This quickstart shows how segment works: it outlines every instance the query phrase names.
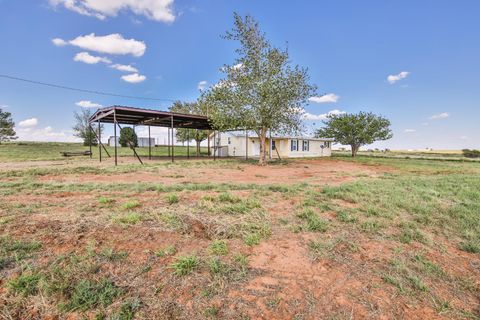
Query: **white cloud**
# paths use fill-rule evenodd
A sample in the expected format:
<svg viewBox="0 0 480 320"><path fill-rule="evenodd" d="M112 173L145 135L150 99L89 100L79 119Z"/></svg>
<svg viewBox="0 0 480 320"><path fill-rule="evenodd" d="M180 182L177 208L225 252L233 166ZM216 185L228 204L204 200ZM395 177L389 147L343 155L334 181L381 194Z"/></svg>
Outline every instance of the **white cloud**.
<svg viewBox="0 0 480 320"><path fill-rule="evenodd" d="M138 69L130 65L115 64L110 67L120 71L133 73L137 73L138 71Z"/></svg>
<svg viewBox="0 0 480 320"><path fill-rule="evenodd" d="M170 23L176 19L173 10L173 6L174 0L48 0L52 6L62 5L67 9L83 15L95 17L103 21L106 17L114 17L121 11L125 11L129 10L137 15L142 15L152 20Z"/></svg>
<svg viewBox="0 0 480 320"><path fill-rule="evenodd" d="M8 105L0 105L0 109L4 109L9 108L11 107Z"/></svg>
<svg viewBox="0 0 480 320"><path fill-rule="evenodd" d="M406 78L410 73L411 72L403 71L396 75L390 75L387 77L387 81L391 84L393 84L402 79Z"/></svg>
<svg viewBox="0 0 480 320"><path fill-rule="evenodd" d="M404 132L407 133L412 133L417 131L414 129L405 129Z"/></svg>
<svg viewBox="0 0 480 320"><path fill-rule="evenodd" d="M317 103L336 103L339 99L340 98L338 95L331 93L320 96L315 96L311 97L308 99L310 102Z"/></svg>
<svg viewBox="0 0 480 320"><path fill-rule="evenodd" d="M424 122L420 125L425 126L429 126L429 123L428 122Z"/></svg>
<svg viewBox="0 0 480 320"><path fill-rule="evenodd" d="M58 44L64 45L69 44L86 50L113 55L132 55L136 57L140 57L145 53L146 47L145 42L132 39L126 39L120 34L111 34L103 36L96 36L94 32L87 35L78 37L72 40L67 41L57 38L51 41L58 46Z"/></svg>
<svg viewBox="0 0 480 320"><path fill-rule="evenodd" d="M27 128L21 128L16 131L19 137L19 140L28 141L43 141L66 142L80 142L81 139L74 137L72 132L67 130L56 131L50 126L42 128L37 128L39 129L29 127Z"/></svg>
<svg viewBox="0 0 480 320"><path fill-rule="evenodd" d="M337 109L335 109L326 113L317 115L306 112L303 115L304 119L307 120L326 120L329 115L339 115L347 113L345 111L341 111Z"/></svg>
<svg viewBox="0 0 480 320"><path fill-rule="evenodd" d="M82 100L75 103L76 105L85 108L101 108L104 107L100 104L91 102L92 101L86 100Z"/></svg>
<svg viewBox="0 0 480 320"><path fill-rule="evenodd" d="M36 118L29 118L31 119L26 119L22 121L19 122L19 126L23 128L27 128L36 126L38 123L38 119Z"/></svg>
<svg viewBox="0 0 480 320"><path fill-rule="evenodd" d="M52 43L56 46L66 46L68 43L62 39L58 38L54 38L53 40L52 38Z"/></svg>
<svg viewBox="0 0 480 320"><path fill-rule="evenodd" d="M139 83L144 81L145 79L146 81L146 76L138 74L139 73L132 73L134 74L125 75L121 77L121 79L127 82L132 83Z"/></svg>
<svg viewBox="0 0 480 320"><path fill-rule="evenodd" d="M200 81L197 86L197 89L201 91L205 90L206 87L208 83L207 81L203 80L204 81Z"/></svg>
<svg viewBox="0 0 480 320"><path fill-rule="evenodd" d="M100 62L107 63L105 64L109 64L112 62L108 58L90 55L88 52L80 52L75 55L73 59L74 61L81 62L88 64L96 64Z"/></svg>
<svg viewBox="0 0 480 320"><path fill-rule="evenodd" d="M436 114L430 117L430 119L436 120L439 119L444 119L449 117L449 113L445 112L438 114Z"/></svg>

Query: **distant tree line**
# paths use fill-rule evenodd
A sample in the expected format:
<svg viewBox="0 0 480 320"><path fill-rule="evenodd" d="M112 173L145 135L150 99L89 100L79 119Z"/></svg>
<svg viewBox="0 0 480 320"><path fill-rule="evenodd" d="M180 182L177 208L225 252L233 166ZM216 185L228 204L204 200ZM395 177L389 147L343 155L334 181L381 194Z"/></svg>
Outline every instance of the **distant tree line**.
<svg viewBox="0 0 480 320"><path fill-rule="evenodd" d="M480 150L477 150L463 149L462 152L465 157L470 158L480 158Z"/></svg>

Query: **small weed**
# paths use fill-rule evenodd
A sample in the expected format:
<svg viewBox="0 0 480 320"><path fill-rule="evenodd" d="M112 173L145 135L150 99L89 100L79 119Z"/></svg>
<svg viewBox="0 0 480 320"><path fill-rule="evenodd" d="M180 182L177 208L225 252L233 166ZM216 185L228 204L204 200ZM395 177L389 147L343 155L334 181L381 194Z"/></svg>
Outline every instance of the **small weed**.
<svg viewBox="0 0 480 320"><path fill-rule="evenodd" d="M188 255L190 256L186 256L180 257L171 265L174 270L174 274L178 276L184 276L189 274L193 272L199 265L199 259L194 255Z"/></svg>
<svg viewBox="0 0 480 320"><path fill-rule="evenodd" d="M342 222L347 223L353 223L358 221L358 218L352 215L351 213L344 210L340 210L342 211L337 211L336 214L337 218Z"/></svg>
<svg viewBox="0 0 480 320"><path fill-rule="evenodd" d="M219 312L219 308L215 306L210 306L206 308L204 312L205 317L209 318L211 317L215 317L217 316Z"/></svg>
<svg viewBox="0 0 480 320"><path fill-rule="evenodd" d="M116 261L120 261L125 259L128 255L128 253L124 251L120 251L116 252L111 248L106 248L102 250L102 251L99 255L109 261L113 261L112 262Z"/></svg>
<svg viewBox="0 0 480 320"><path fill-rule="evenodd" d="M268 309L273 310L275 310L278 306L280 302L280 298L279 297L275 297L270 299L269 298L266 302L266 305Z"/></svg>
<svg viewBox="0 0 480 320"><path fill-rule="evenodd" d="M99 281L85 280L79 281L74 287L70 301L62 306L62 309L66 311L71 311L75 310L86 311L98 306L102 306L105 307L113 303L113 300L121 294L121 290L115 286L115 285L110 279L103 279Z"/></svg>
<svg viewBox="0 0 480 320"><path fill-rule="evenodd" d="M141 205L139 201L137 200L130 200L126 202L121 206L122 211L123 210L131 210L136 208L140 206Z"/></svg>
<svg viewBox="0 0 480 320"><path fill-rule="evenodd" d="M158 216L158 219L165 225L169 228L174 229L181 229L183 226L183 222L178 215L172 212L164 212Z"/></svg>
<svg viewBox="0 0 480 320"><path fill-rule="evenodd" d="M218 197L218 201L223 202L233 203L237 203L241 201L241 199L227 192L223 192L225 193L221 193Z"/></svg>
<svg viewBox="0 0 480 320"><path fill-rule="evenodd" d="M209 251L214 254L217 255L224 255L228 254L228 249L226 241L222 240L215 240L210 244L209 249Z"/></svg>
<svg viewBox="0 0 480 320"><path fill-rule="evenodd" d="M325 220L319 217L318 216L314 211L314 210L310 208L307 208L297 215L301 219L306 221L305 227L304 228L308 231L322 232L326 232L328 228L328 222Z"/></svg>
<svg viewBox="0 0 480 320"><path fill-rule="evenodd" d="M228 265L224 264L218 257L212 257L208 262L209 269L211 274L215 275L222 274L226 274L229 272L229 268Z"/></svg>
<svg viewBox="0 0 480 320"><path fill-rule="evenodd" d="M142 215L138 214L140 213L131 212L126 214L115 216L113 219L114 222L126 225L133 225L139 223L142 219Z"/></svg>
<svg viewBox="0 0 480 320"><path fill-rule="evenodd" d="M155 254L156 256L161 257L169 256L173 255L177 252L176 248L172 245L170 245L166 247L157 251Z"/></svg>
<svg viewBox="0 0 480 320"><path fill-rule="evenodd" d="M26 296L32 295L37 293L38 289L38 284L41 278L41 275L34 273L25 273L12 280L8 284L9 289L16 293Z"/></svg>
<svg viewBox="0 0 480 320"><path fill-rule="evenodd" d="M258 233L249 233L244 237L244 241L246 245L251 246L257 245L260 243L261 237Z"/></svg>
<svg viewBox="0 0 480 320"><path fill-rule="evenodd" d="M414 275L410 275L408 278L412 287L416 290L425 292L428 291L428 288L421 279Z"/></svg>
<svg viewBox="0 0 480 320"><path fill-rule="evenodd" d="M98 202L103 205L107 205L112 203L116 201L115 200L107 197L102 196L98 198Z"/></svg>
<svg viewBox="0 0 480 320"><path fill-rule="evenodd" d="M361 228L364 232L371 233L376 233L380 230L382 226L381 225L378 221L374 220L367 220L361 224Z"/></svg>
<svg viewBox="0 0 480 320"><path fill-rule="evenodd" d="M141 304L141 300L137 298L127 301L122 304L118 313L113 314L109 319L110 320L133 320L135 316L136 311L140 308Z"/></svg>
<svg viewBox="0 0 480 320"><path fill-rule="evenodd" d="M463 241L459 246L460 249L466 252L471 253L480 253L480 241Z"/></svg>
<svg viewBox="0 0 480 320"><path fill-rule="evenodd" d="M173 193L174 194L169 194L166 196L166 200L169 205L171 205L175 204L179 202L179 198L177 194Z"/></svg>

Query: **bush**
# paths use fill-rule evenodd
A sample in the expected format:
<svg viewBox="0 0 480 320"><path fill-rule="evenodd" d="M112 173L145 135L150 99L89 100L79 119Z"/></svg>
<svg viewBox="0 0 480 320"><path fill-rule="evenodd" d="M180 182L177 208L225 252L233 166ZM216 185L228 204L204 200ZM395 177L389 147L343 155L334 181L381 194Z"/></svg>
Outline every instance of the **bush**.
<svg viewBox="0 0 480 320"><path fill-rule="evenodd" d="M119 142L122 147L138 147L138 140L137 136L135 132L132 128L128 127L125 127L120 130L120 135Z"/></svg>
<svg viewBox="0 0 480 320"><path fill-rule="evenodd" d="M464 157L471 158L480 158L480 150L476 150L464 149L462 150Z"/></svg>

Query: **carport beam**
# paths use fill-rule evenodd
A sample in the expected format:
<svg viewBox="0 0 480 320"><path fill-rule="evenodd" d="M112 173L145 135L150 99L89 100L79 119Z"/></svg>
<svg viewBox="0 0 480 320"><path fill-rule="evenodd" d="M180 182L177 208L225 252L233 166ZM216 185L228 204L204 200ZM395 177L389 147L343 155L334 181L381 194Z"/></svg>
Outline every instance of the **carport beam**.
<svg viewBox="0 0 480 320"><path fill-rule="evenodd" d="M115 165L116 167L118 163L117 154L117 126L116 113L114 108L114 111L114 145L114 149L115 161Z"/></svg>
<svg viewBox="0 0 480 320"><path fill-rule="evenodd" d="M171 119L171 139L172 143L171 158L172 164L174 161L174 118L172 114Z"/></svg>

